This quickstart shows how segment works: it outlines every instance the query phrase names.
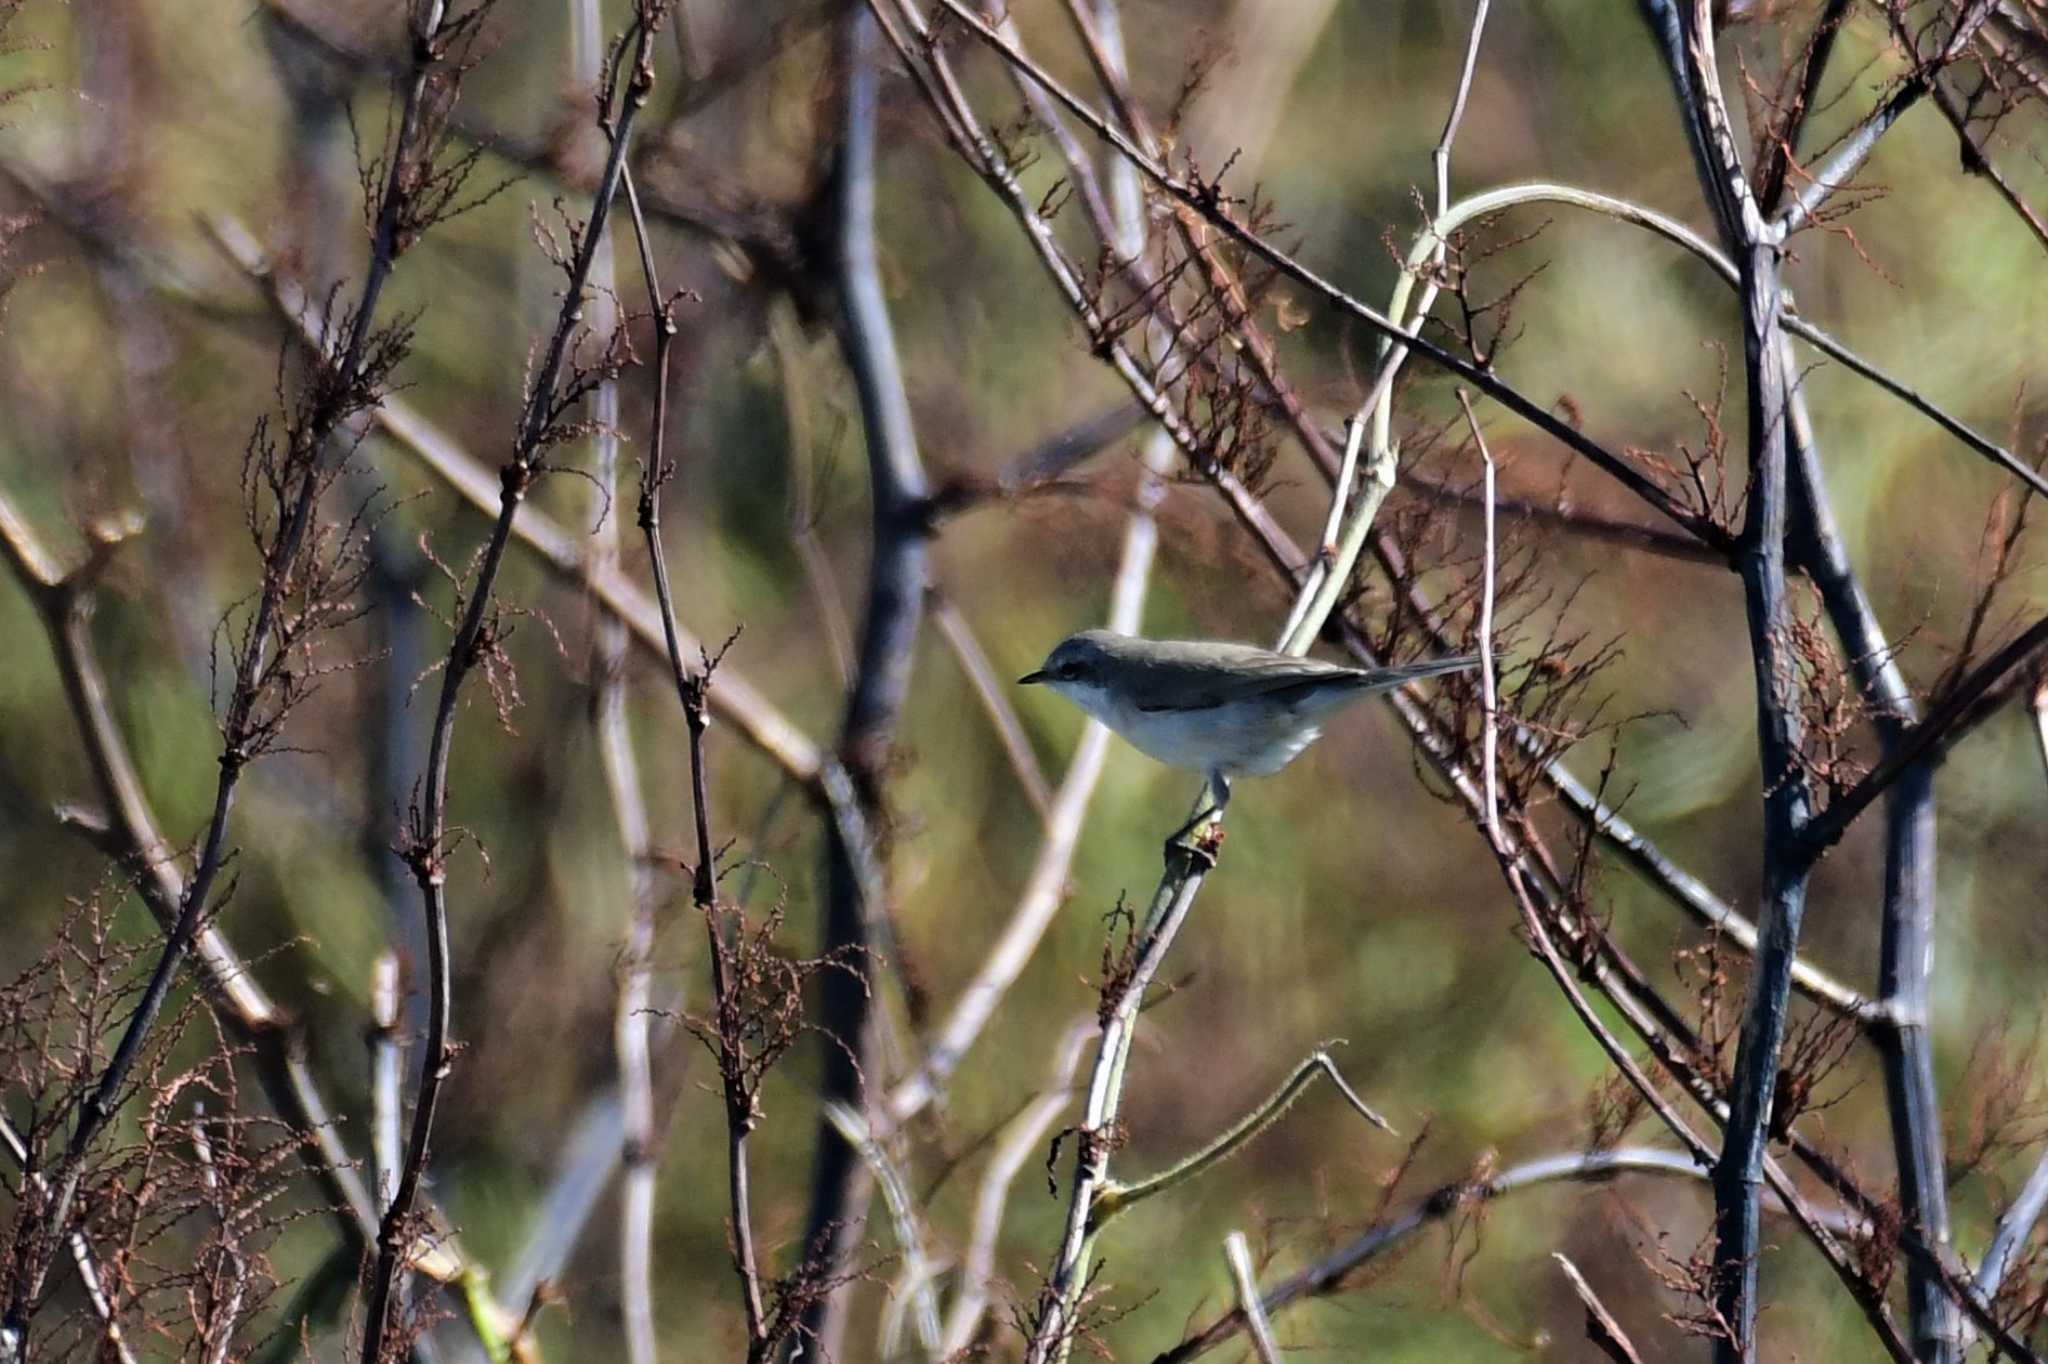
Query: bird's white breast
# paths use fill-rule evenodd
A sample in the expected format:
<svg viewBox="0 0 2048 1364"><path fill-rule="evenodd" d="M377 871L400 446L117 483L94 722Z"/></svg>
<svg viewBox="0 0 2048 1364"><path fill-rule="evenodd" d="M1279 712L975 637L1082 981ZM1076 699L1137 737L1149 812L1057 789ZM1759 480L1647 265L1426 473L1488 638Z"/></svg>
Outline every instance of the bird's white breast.
<svg viewBox="0 0 2048 1364"><path fill-rule="evenodd" d="M1145 754L1169 765L1200 772L1220 771L1227 775L1267 775L1282 769L1320 735L1322 716L1354 697L1342 694L1320 697L1308 706L1282 707L1265 697L1191 710L1142 710L1097 685L1081 682L1055 682L1054 687Z"/></svg>

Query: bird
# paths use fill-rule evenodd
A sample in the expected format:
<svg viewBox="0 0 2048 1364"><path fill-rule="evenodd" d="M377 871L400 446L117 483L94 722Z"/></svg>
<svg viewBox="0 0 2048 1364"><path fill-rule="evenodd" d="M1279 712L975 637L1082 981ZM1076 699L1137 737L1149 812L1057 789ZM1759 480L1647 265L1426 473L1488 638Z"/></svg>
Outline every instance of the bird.
<svg viewBox="0 0 2048 1364"><path fill-rule="evenodd" d="M1211 803L1168 840L1170 846L1225 808L1234 777L1271 775L1287 765L1317 739L1327 718L1358 699L1417 680L1466 671L1479 665L1479 655L1460 655L1389 667L1359 668L1276 652L1248 644L1216 641L1145 639L1103 629L1087 629L1059 641L1039 668L1019 678L1019 685L1042 685L1067 699L1147 755L1167 765L1204 774Z"/></svg>

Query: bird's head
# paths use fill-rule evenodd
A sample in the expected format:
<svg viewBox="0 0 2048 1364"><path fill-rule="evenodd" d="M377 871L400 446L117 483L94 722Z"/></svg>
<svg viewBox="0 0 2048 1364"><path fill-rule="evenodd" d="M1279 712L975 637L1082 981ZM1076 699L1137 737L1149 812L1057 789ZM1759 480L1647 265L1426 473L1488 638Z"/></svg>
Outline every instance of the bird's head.
<svg viewBox="0 0 2048 1364"><path fill-rule="evenodd" d="M1039 668L1019 679L1020 686L1041 684L1085 706L1088 698L1101 695L1110 689L1124 637L1106 630L1088 630L1071 635L1056 645Z"/></svg>

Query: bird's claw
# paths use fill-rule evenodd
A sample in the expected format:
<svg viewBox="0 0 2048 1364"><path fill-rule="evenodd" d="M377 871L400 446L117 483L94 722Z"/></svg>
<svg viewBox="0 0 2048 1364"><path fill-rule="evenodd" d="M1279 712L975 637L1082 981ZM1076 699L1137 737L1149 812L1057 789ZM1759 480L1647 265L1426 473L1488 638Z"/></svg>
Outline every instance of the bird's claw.
<svg viewBox="0 0 2048 1364"><path fill-rule="evenodd" d="M1167 861L1172 861L1176 852L1183 854L1205 873L1215 869L1224 837L1224 829L1220 823L1209 822L1196 829L1183 829L1167 840L1164 849L1164 856Z"/></svg>

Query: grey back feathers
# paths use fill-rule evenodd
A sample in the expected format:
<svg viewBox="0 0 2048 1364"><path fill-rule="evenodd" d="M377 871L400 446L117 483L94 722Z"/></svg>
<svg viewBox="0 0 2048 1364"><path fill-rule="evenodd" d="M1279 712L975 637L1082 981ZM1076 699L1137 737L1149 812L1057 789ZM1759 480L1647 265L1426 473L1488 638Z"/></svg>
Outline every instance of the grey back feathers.
<svg viewBox="0 0 2048 1364"><path fill-rule="evenodd" d="M1093 628L1069 636L1052 650L1041 669L1025 679L1032 682L1075 683L1121 692L1135 708L1146 712L1202 710L1258 698L1290 709L1305 702L1347 700L1421 679L1463 671L1478 666L1477 655L1444 658L1386 668L1364 669L1279 653L1242 643L1142 639Z"/></svg>

